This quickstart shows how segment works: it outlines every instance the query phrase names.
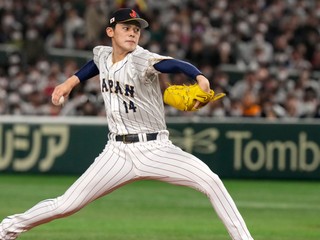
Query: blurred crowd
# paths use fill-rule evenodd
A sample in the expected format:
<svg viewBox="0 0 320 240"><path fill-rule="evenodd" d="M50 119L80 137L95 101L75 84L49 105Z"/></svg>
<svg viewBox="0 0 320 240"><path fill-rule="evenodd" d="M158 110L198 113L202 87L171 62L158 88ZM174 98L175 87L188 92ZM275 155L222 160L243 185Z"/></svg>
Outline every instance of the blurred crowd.
<svg viewBox="0 0 320 240"><path fill-rule="evenodd" d="M0 59L0 115L28 115L103 116L105 113L100 91L99 81L97 77L76 87L63 107L56 107L51 104L51 93L54 87L70 76L82 66L75 59L67 58L62 63L51 58L48 50L53 49L91 51L95 45L109 45L110 41L104 33L109 14L119 7L130 7L136 9L140 15L148 20L150 25L142 34L140 45L154 52L194 63L208 77L215 92L225 92L228 96L220 100L209 104L196 113L180 112L166 105L167 116L197 115L211 117L261 117L270 119L303 118L320 118L320 0L169 0L165 1L129 0L89 0L85 1L75 0L0 0L0 18L1 22L0 37L1 54ZM193 81L178 73L177 75L160 75L163 90L170 83L188 84ZM238 79L232 80L225 65L242 73Z"/></svg>

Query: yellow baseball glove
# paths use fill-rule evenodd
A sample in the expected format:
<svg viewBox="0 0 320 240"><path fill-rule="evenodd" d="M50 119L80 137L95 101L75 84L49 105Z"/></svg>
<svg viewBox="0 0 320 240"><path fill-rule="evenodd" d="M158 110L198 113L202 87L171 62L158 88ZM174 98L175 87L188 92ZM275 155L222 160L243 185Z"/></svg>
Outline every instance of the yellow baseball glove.
<svg viewBox="0 0 320 240"><path fill-rule="evenodd" d="M214 91L210 89L210 93L205 92L200 88L198 84L188 85L190 86L182 85L172 85L167 88L164 93L164 102L169 105L173 107L182 111L194 111L198 110L204 106L211 101L215 101L225 96L225 93L220 93L215 95ZM200 104L196 109L195 105L198 100Z"/></svg>

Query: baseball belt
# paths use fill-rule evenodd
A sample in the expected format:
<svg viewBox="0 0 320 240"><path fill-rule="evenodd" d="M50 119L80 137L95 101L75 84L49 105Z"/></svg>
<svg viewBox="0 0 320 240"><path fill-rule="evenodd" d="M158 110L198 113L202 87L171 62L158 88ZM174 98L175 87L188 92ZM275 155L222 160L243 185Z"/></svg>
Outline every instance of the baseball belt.
<svg viewBox="0 0 320 240"><path fill-rule="evenodd" d="M127 135L119 135L115 136L115 140L118 141L122 141L124 143L131 143L140 142L139 135L137 134L129 134ZM158 133L147 133L146 136L146 141L156 140L157 138Z"/></svg>

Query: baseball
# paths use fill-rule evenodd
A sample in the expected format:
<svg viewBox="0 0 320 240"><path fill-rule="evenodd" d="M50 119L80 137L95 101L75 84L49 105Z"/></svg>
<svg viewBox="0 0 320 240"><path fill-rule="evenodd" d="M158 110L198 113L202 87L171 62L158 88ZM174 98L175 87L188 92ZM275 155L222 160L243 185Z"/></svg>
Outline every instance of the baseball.
<svg viewBox="0 0 320 240"><path fill-rule="evenodd" d="M59 105L63 105L65 100L64 97L65 96L61 96L58 103Z"/></svg>

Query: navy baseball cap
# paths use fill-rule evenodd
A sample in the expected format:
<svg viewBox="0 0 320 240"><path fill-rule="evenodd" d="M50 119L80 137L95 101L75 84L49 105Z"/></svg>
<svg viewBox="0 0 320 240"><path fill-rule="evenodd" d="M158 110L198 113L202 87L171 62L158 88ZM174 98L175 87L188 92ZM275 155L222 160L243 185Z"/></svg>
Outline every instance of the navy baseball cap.
<svg viewBox="0 0 320 240"><path fill-rule="evenodd" d="M140 17L138 13L134 10L129 8L120 8L120 9L114 12L111 16L109 22L109 26L113 26L118 23L123 23L133 21L137 21L140 25L141 28L145 28L149 26L148 22Z"/></svg>

